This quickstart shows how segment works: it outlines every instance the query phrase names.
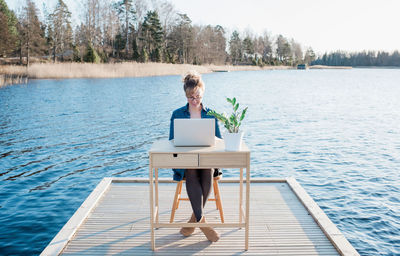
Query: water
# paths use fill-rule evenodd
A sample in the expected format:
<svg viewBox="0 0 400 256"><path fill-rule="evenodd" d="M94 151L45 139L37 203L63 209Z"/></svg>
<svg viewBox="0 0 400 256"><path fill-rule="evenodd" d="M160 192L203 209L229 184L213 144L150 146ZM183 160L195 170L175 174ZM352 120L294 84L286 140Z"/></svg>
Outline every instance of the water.
<svg viewBox="0 0 400 256"><path fill-rule="evenodd" d="M224 97L237 96L242 106L250 106L244 125L245 140L252 152L252 177L295 177L362 255L400 255L400 69L355 69L350 70L316 70L300 71L294 70L218 73L203 75L206 85L205 104L219 111L230 111ZM103 79L40 80L0 89L0 255L38 255L62 227L103 177L147 177L148 158L147 151L154 140L168 138L170 112L186 103L179 77L174 76L139 78ZM225 170L224 176L238 176L238 170ZM171 177L170 173L161 172L163 177Z"/></svg>

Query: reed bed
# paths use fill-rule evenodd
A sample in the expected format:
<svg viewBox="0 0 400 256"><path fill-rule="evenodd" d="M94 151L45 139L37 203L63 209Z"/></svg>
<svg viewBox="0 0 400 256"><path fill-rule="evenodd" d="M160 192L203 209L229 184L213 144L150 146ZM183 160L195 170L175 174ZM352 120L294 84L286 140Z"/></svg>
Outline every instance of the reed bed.
<svg viewBox="0 0 400 256"><path fill-rule="evenodd" d="M181 75L190 70L195 70L201 73L209 73L215 71L226 71L249 70L259 70L263 68L252 66L234 66L200 65L178 64L156 63L146 63L126 62L124 63L96 64L88 63L58 63L54 64L50 63L40 63L34 64L30 67L28 72L29 78L39 79L52 78L56 79L69 78L106 78L129 77L161 76L166 75Z"/></svg>
<svg viewBox="0 0 400 256"><path fill-rule="evenodd" d="M123 63L93 64L91 63L34 63L28 69L24 66L6 65L0 66L0 74L27 77L30 79L57 79L80 78L108 78L131 77L159 76L168 75L181 75L190 70L195 70L201 73L206 73L222 71L244 71L270 69L287 69L292 67L278 66L267 66L262 68L257 66L241 66L219 65L200 65L178 64L156 63L147 63L125 62Z"/></svg>
<svg viewBox="0 0 400 256"><path fill-rule="evenodd" d="M184 65L178 65L162 63L133 63L91 64L93 63L58 63L54 64L50 63L39 64L34 64L30 67L28 72L29 78L38 79L51 78L55 79L70 78L106 78L129 77L158 76L180 74L185 72L190 69L194 69L202 73L207 72L207 69L202 66Z"/></svg>

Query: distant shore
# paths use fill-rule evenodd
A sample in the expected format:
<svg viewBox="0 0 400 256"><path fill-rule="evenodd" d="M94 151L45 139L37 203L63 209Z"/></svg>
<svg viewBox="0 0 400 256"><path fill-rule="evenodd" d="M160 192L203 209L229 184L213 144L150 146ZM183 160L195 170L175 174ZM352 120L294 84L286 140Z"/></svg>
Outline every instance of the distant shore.
<svg viewBox="0 0 400 256"><path fill-rule="evenodd" d="M253 66L211 65L168 64L166 63L147 63L126 62L122 63L95 64L89 63L33 63L30 67L13 65L0 65L0 86L9 84L25 82L29 79L59 79L82 78L110 78L133 77L159 76L172 75L182 75L190 70L195 70L201 73L243 71L276 70L281 70L296 69L295 67L287 66L263 66L265 67ZM322 69L326 68L333 69L352 68L350 67L310 66L310 69Z"/></svg>
<svg viewBox="0 0 400 256"><path fill-rule="evenodd" d="M28 68L24 66L10 65L4 65L0 66L0 74L26 75L31 79L53 79L76 78L106 78L129 77L161 76L165 75L181 75L190 70L195 70L201 73L206 73L226 71L241 71L260 70L283 69L291 69L294 67L286 66L266 66L262 67L254 66L211 65L167 64L169 63L146 63L125 62L121 63L96 64L88 63L37 63L33 64Z"/></svg>
<svg viewBox="0 0 400 256"><path fill-rule="evenodd" d="M350 66L334 66L318 65L312 65L314 66L309 66L310 69L352 69L352 67Z"/></svg>

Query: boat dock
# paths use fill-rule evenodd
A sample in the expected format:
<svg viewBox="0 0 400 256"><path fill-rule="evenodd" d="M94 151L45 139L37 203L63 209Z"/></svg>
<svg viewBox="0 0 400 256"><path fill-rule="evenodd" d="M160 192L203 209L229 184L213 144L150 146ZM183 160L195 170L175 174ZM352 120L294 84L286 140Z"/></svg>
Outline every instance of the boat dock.
<svg viewBox="0 0 400 256"><path fill-rule="evenodd" d="M104 178L65 225L43 251L41 255L204 255L359 255L350 243L294 178L280 179L252 179L250 189L250 210L249 251L244 251L244 229L237 228L215 227L222 237L217 243L210 243L198 228L190 237L183 237L177 228L160 228L155 231L157 251L152 251L150 243L149 190L148 180L135 178ZM237 221L238 217L239 185L237 180L223 178L219 183L224 212L225 222ZM160 221L169 222L171 208L177 183L170 180L159 180ZM187 222L191 214L191 208L188 200L180 203L175 216L175 222ZM219 213L214 202L209 201L204 209L208 222L220 223ZM186 193L183 188L182 197Z"/></svg>

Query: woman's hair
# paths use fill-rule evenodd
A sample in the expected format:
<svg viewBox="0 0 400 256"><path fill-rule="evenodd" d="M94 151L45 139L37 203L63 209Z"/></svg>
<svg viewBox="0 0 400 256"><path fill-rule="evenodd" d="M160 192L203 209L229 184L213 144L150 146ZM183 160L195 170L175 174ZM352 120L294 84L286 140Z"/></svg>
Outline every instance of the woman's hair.
<svg viewBox="0 0 400 256"><path fill-rule="evenodd" d="M203 91L205 90L205 86L201 78L201 75L196 71L189 71L185 76L183 79L184 86L183 87L187 97L189 97L194 93L201 89Z"/></svg>

